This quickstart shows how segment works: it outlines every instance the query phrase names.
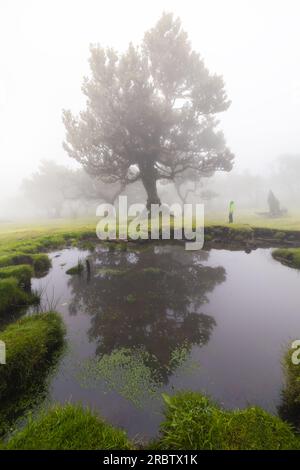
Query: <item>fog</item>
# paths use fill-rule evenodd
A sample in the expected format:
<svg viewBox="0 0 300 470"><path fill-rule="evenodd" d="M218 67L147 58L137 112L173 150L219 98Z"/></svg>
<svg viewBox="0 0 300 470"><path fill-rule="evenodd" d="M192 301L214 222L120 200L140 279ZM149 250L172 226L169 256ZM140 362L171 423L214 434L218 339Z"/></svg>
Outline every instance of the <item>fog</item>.
<svg viewBox="0 0 300 470"><path fill-rule="evenodd" d="M66 134L62 121L62 108L68 108L77 113L84 107L85 99L81 90L83 75L89 75L89 43L99 43L103 46L111 46L122 52L131 40L135 44L141 41L145 32L155 24L164 10L179 16L192 44L193 49L200 53L209 71L223 76L227 93L232 103L228 110L218 116L228 145L235 156L234 168L230 173L213 177L210 181L204 182L204 186L222 196L222 201L233 198L250 207L264 207L268 192L272 187L286 205L293 206L299 195L296 184L292 179L295 172L281 174L282 155L292 156L294 168L299 168L300 152L299 112L300 106L300 31L299 26L300 4L298 0L189 0L129 1L113 0L109 2L89 0L25 0L2 0L0 4L0 56L1 60L0 87L0 154L1 162L0 185L0 216L23 214L27 206L20 195L23 181L37 171L41 161L53 161L74 170L81 168L61 147ZM240 175L251 180L249 188L257 187L254 195L248 197L249 191L244 189Z"/></svg>

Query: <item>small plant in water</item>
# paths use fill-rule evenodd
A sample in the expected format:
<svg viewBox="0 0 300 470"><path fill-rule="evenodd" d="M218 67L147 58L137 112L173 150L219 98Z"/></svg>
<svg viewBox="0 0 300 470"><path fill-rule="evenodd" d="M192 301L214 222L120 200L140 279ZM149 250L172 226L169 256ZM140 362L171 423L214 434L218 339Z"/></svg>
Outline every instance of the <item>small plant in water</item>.
<svg viewBox="0 0 300 470"><path fill-rule="evenodd" d="M111 354L105 354L100 358L94 358L86 361L80 373L80 377L84 385L88 386L94 382L103 381L109 389L117 391L120 395L134 403L137 407L141 407L144 401L149 398L159 397L158 390L162 385L160 381L153 371L147 364L149 363L151 358L149 353L141 349L136 349L122 348L112 352Z"/></svg>
<svg viewBox="0 0 300 470"><path fill-rule="evenodd" d="M81 259L78 259L78 261L77 265L71 268L66 271L66 274L70 275L81 274L83 272L84 268L84 267L83 263Z"/></svg>

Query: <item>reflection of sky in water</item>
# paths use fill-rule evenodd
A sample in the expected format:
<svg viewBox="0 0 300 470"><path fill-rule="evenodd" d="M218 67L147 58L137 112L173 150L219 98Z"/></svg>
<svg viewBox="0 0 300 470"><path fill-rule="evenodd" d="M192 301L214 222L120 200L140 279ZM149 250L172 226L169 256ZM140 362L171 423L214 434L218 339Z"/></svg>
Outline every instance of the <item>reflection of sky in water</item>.
<svg viewBox="0 0 300 470"><path fill-rule="evenodd" d="M151 435L155 433L161 417L161 390L191 389L206 392L228 407L242 407L248 404L257 404L274 412L279 402L282 383L281 359L284 349L290 340L300 336L300 300L298 295L299 277L298 272L287 268L274 261L269 250L257 250L251 253L216 250L209 252L187 252L180 246L164 246L157 244L134 252L103 249L91 254L74 249L62 250L57 258L53 253L53 268L45 278L34 281L34 287L43 286L44 298L53 294L58 301L57 310L61 312L67 325L69 348L51 384L51 398L57 401L80 401L96 409L111 422L128 429L130 434ZM91 263L91 279L87 280L86 275L70 277L64 274L66 270L87 254ZM97 358L90 370L95 383L86 387L79 377L88 359ZM158 393L146 395L139 387L147 388L146 376L152 388L155 380ZM128 400L131 386L136 398L141 396L142 407ZM118 370L118 351L125 351L122 371ZM139 361L128 361L125 355L131 352ZM102 275L97 277L97 268L101 269ZM127 376L121 376L127 366Z"/></svg>

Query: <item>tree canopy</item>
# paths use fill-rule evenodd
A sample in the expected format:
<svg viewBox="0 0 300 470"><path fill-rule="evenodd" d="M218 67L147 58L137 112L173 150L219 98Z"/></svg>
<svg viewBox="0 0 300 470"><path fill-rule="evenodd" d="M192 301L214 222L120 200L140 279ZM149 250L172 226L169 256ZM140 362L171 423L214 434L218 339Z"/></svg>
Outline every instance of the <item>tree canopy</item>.
<svg viewBox="0 0 300 470"><path fill-rule="evenodd" d="M148 198L148 206L152 203L159 203L156 184L159 179L175 180L176 176L190 169L200 176L210 174L217 170L229 171L232 167L233 155L227 147L222 132L218 130L218 122L215 115L226 110L230 104L225 91L222 77L209 73L198 53L193 50L179 19L170 14L164 13L154 28L145 33L142 43L138 47L130 43L127 50L121 54L110 48L105 49L96 44L90 47L90 60L91 76L84 79L82 90L86 97L86 109L76 117L68 110L64 110L63 119L66 130L66 139L64 147L70 156L80 162L88 172L106 182L119 182L127 184L140 179L144 185Z"/></svg>

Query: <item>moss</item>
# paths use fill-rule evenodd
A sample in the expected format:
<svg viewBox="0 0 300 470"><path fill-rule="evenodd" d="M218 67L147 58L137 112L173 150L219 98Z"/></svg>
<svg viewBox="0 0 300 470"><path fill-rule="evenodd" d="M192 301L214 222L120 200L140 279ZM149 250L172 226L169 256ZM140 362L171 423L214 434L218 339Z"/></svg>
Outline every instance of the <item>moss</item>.
<svg viewBox="0 0 300 470"><path fill-rule="evenodd" d="M296 269L300 269L300 248L285 248L281 249L277 249L272 252L272 254L273 258L282 263L288 266Z"/></svg>
<svg viewBox="0 0 300 470"><path fill-rule="evenodd" d="M15 277L18 281L19 286L25 288L29 288L31 284L31 278L33 275L33 271L32 267L26 264L25 265L9 266L1 268L0 269L0 279L5 279L11 277Z"/></svg>
<svg viewBox="0 0 300 470"><path fill-rule="evenodd" d="M17 278L8 278L0 280L0 315L3 315L5 313L10 312L23 306L38 302L39 300L38 296L25 291L19 287Z"/></svg>
<svg viewBox="0 0 300 470"><path fill-rule="evenodd" d="M0 402L3 403L3 401L23 391L37 379L44 369L47 368L54 355L62 345L65 331L61 318L55 311L43 314L38 314L23 318L8 326L4 330L0 332L0 340L4 341L6 348L6 365L0 368Z"/></svg>
<svg viewBox="0 0 300 470"><path fill-rule="evenodd" d="M206 397L198 393L192 392L181 392L171 397L166 395L164 396L167 407L165 413L165 420L161 426L161 438L156 444L158 448L166 450L200 450L204 449L227 450L300 449L300 442L288 424L256 407L251 407L243 410L227 411L221 409L214 403Z"/></svg>
<svg viewBox="0 0 300 470"><path fill-rule="evenodd" d="M135 448L128 439L125 432L110 425L87 409L81 407L69 404L64 406L56 406L44 413L36 420L30 420L24 429L13 436L5 447L10 450L16 449L19 450L95 450L99 449L106 450L127 450Z"/></svg>

